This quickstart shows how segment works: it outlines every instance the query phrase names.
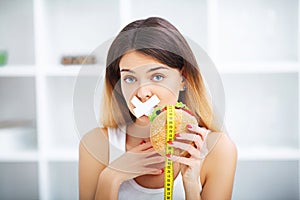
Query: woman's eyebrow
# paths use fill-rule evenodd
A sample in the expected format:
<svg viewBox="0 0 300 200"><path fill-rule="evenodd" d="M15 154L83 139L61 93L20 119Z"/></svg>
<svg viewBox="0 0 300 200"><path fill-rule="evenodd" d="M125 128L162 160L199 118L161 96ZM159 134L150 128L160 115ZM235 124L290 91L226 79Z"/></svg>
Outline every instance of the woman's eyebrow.
<svg viewBox="0 0 300 200"><path fill-rule="evenodd" d="M161 69L163 69L170 70L168 68L163 66L159 66L159 67L152 68L147 71L147 73Z"/></svg>
<svg viewBox="0 0 300 200"><path fill-rule="evenodd" d="M126 72L135 73L135 72L129 69L121 69L120 72Z"/></svg>
<svg viewBox="0 0 300 200"><path fill-rule="evenodd" d="M169 70L167 67L161 66L157 66L159 67L156 67L149 69L146 73L152 72L158 70L162 69ZM136 73L132 70L128 69L124 68L125 69L121 69L120 72L125 72Z"/></svg>

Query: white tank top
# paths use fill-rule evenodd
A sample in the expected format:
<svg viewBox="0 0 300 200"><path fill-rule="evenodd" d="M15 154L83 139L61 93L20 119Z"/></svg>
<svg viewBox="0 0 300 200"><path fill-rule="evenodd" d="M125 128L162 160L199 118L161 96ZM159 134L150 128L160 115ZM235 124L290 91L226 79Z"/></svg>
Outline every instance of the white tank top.
<svg viewBox="0 0 300 200"><path fill-rule="evenodd" d="M154 189L146 188L138 184L133 178L122 183L119 190L118 199L121 200L135 199L152 200L162 200L164 197L164 188ZM109 152L110 158L110 163L123 154L126 150L126 127L122 127L118 128L108 128L108 132L110 153ZM173 196L173 200L178 200L185 199L185 193L181 174L180 172L174 181ZM200 185L200 192L202 189L201 184Z"/></svg>

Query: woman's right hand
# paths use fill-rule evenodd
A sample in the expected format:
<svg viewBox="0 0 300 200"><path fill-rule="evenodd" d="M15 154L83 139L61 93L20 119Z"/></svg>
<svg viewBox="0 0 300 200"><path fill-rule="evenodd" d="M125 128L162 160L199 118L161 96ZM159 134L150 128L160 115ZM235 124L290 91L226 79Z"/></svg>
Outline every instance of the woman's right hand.
<svg viewBox="0 0 300 200"><path fill-rule="evenodd" d="M152 146L150 142L145 142L131 149L115 160L108 166L109 170L113 170L114 178L117 174L122 182L126 180L134 178L146 174L159 175L163 173L165 158L156 152Z"/></svg>

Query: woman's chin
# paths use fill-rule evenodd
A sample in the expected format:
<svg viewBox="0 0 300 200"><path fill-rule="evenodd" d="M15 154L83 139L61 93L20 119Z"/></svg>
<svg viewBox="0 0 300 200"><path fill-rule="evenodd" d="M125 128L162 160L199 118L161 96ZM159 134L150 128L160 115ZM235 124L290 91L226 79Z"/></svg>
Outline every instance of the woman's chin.
<svg viewBox="0 0 300 200"><path fill-rule="evenodd" d="M150 121L148 116L144 115L136 119L136 124L146 126L144 125L149 125Z"/></svg>

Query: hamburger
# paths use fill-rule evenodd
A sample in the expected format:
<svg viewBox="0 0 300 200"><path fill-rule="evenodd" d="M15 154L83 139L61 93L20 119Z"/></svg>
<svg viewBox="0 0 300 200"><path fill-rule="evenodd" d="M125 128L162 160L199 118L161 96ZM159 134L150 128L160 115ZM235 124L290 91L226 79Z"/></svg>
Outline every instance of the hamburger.
<svg viewBox="0 0 300 200"><path fill-rule="evenodd" d="M167 106L161 107L163 108L156 107L150 115L148 116L151 123L150 126L150 140L154 149L160 154L165 157L166 136L167 128ZM177 102L175 106L175 133L189 133L189 130L187 128L187 124L196 125L197 127L198 123L194 115L189 109L186 105L181 102ZM189 155L187 151L179 150L181 149L174 148L174 155L181 156L187 156ZM193 142L189 141L179 140L182 142L193 144Z"/></svg>

